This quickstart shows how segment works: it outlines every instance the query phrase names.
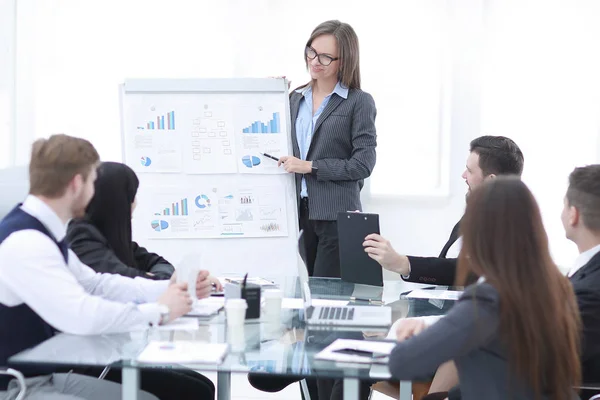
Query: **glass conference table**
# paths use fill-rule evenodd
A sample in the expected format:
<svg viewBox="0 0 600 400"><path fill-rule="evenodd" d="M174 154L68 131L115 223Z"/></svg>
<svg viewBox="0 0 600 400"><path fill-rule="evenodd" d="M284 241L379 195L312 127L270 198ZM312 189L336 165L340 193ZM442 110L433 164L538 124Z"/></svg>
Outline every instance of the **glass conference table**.
<svg viewBox="0 0 600 400"><path fill-rule="evenodd" d="M140 371L147 368L190 369L217 373L217 399L222 400L230 399L231 373L254 373L269 376L282 376L293 378L343 379L344 399L358 399L359 380L380 381L391 378L386 366L340 363L329 361L315 360L315 355L337 338L355 339L385 337L388 329L374 328L359 328L307 327L304 322L304 309L283 309L281 321L272 322L260 321L247 321L243 329L228 330L223 311L210 319L200 320L199 327L191 330L164 330L159 327L133 333L84 336L60 334L33 348L13 356L10 360L11 365L55 367L59 368L96 367L122 368L123 400L136 400L140 382ZM176 340L199 341L206 343L229 343L229 350L222 363L216 364L195 363L191 364L144 364L137 361L138 356L150 340L172 341ZM392 307L393 321L408 317L445 314L452 305L452 301L434 303L424 299L407 299L400 295L416 286L402 281L385 281L382 295L374 301L351 301L350 304ZM349 301L356 292L356 285L332 278L310 278L309 286L314 299L341 300ZM287 278L280 286L286 298L302 298L297 278ZM412 383L402 381L400 385L400 399L411 399Z"/></svg>

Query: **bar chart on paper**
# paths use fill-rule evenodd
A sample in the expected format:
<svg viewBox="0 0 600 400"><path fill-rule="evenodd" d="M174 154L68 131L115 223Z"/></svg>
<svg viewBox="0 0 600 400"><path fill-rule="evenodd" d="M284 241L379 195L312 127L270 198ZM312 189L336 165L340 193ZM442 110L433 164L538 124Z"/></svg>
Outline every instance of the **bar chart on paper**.
<svg viewBox="0 0 600 400"><path fill-rule="evenodd" d="M272 115L272 119L264 122L262 121L254 121L249 125L243 128L242 132L252 134L262 134L281 133L280 113L275 111Z"/></svg>
<svg viewBox="0 0 600 400"><path fill-rule="evenodd" d="M188 209L188 202L187 197L178 202L171 203L169 207L164 208L161 213L157 213L154 215L173 216L189 216Z"/></svg>
<svg viewBox="0 0 600 400"><path fill-rule="evenodd" d="M175 130L175 112L171 111L166 114L162 115L158 115L153 119L148 121L143 125L137 127L138 130Z"/></svg>

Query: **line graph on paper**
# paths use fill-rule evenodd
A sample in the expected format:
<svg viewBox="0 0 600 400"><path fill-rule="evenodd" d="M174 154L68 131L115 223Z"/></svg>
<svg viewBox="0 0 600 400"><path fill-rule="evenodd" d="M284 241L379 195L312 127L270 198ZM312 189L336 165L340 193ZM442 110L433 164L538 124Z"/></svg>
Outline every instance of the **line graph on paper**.
<svg viewBox="0 0 600 400"><path fill-rule="evenodd" d="M280 208L276 207L261 207L259 210L259 215L261 220L276 220L280 216L281 210Z"/></svg>

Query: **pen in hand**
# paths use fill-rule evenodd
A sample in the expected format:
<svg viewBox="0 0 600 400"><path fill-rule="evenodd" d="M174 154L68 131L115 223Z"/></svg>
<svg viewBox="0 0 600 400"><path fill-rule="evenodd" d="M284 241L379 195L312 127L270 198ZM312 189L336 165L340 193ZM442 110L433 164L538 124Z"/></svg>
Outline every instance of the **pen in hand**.
<svg viewBox="0 0 600 400"><path fill-rule="evenodd" d="M279 158L276 157L266 153L259 153L265 157L269 158L275 161L279 161Z"/></svg>

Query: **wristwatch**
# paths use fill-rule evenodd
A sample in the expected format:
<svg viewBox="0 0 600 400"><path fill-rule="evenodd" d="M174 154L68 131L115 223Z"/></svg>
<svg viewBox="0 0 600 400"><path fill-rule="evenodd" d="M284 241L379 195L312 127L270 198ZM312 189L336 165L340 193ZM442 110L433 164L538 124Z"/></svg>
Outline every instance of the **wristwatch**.
<svg viewBox="0 0 600 400"><path fill-rule="evenodd" d="M170 319L170 311L168 306L167 305L159 304L160 316L159 325L164 325L168 323Z"/></svg>

